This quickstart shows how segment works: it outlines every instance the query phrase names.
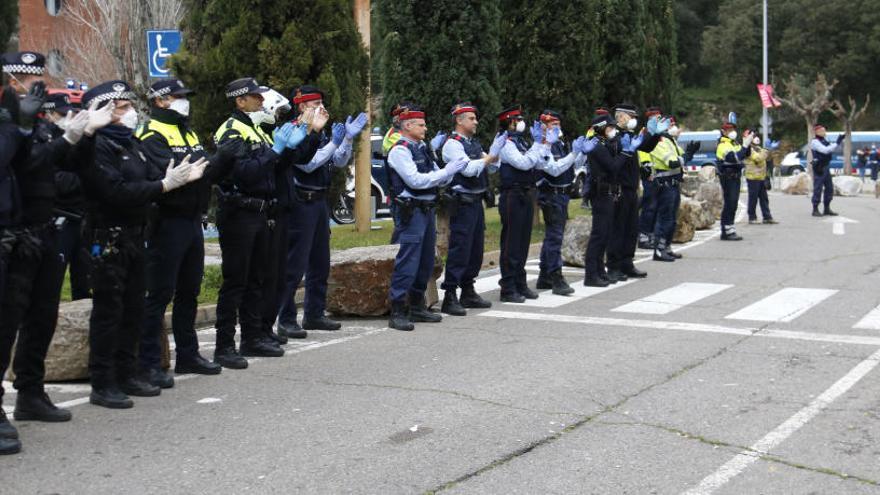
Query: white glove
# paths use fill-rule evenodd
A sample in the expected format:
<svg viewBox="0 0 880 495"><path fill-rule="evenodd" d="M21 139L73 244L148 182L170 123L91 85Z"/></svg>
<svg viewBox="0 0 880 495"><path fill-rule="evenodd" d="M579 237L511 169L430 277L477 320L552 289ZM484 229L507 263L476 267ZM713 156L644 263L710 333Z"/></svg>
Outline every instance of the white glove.
<svg viewBox="0 0 880 495"><path fill-rule="evenodd" d="M209 164L208 160L203 157L197 161L193 163L189 175L187 179L187 183L193 182L201 179L203 175L206 168Z"/></svg>
<svg viewBox="0 0 880 495"><path fill-rule="evenodd" d="M187 155L178 166L174 166L174 159L170 160L169 164L166 170L165 178L162 180L163 192L167 192L185 185L188 181L193 164L189 162L190 155Z"/></svg>
<svg viewBox="0 0 880 495"><path fill-rule="evenodd" d="M73 116L71 111L67 115L65 118L66 122L65 124L63 138L72 145L76 144L80 141L86 130L89 120L88 112L80 112Z"/></svg>
<svg viewBox="0 0 880 495"><path fill-rule="evenodd" d="M89 107L89 109L80 113L86 113L88 116L88 122L85 128L85 135L92 136L99 129L104 127L110 124L112 120L112 114L115 107L115 103L111 102L100 109L97 108L99 101L93 101Z"/></svg>
<svg viewBox="0 0 880 495"><path fill-rule="evenodd" d="M447 164L443 170L447 173L446 174L447 178L452 178L456 174L460 172L468 165L469 159L467 158L461 158Z"/></svg>

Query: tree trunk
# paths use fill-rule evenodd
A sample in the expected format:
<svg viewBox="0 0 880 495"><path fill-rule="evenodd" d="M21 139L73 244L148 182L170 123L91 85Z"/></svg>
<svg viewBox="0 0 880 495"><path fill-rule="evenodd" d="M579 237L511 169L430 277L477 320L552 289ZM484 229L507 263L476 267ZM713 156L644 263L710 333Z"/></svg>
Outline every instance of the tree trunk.
<svg viewBox="0 0 880 495"><path fill-rule="evenodd" d="M807 127L807 132L808 138L807 145L806 160L805 167L808 174L812 175L812 169L811 165L813 158L811 147L811 143L815 136L814 131L815 120L809 115L805 115L805 119Z"/></svg>
<svg viewBox="0 0 880 495"><path fill-rule="evenodd" d="M852 166L852 121L847 118L844 122L845 134L846 138L844 142L843 156L844 162L844 175L851 175L853 167Z"/></svg>

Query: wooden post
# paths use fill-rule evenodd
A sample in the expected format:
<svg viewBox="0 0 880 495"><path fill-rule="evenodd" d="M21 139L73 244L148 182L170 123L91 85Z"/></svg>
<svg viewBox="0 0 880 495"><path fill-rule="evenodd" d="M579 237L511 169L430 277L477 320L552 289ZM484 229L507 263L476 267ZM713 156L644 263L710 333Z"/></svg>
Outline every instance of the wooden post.
<svg viewBox="0 0 880 495"><path fill-rule="evenodd" d="M368 70L368 76L366 92L365 110L368 117L368 122L360 136L360 145L355 160L355 207L356 231L360 233L370 232L371 224L371 139L372 124L371 119L370 75ZM354 0L354 17L369 59L370 55L370 0Z"/></svg>

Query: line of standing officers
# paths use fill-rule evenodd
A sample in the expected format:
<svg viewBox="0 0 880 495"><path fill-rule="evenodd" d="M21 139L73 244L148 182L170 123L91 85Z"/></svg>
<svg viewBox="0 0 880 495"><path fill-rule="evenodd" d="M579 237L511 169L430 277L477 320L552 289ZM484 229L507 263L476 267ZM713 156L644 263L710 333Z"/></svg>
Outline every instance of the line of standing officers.
<svg viewBox="0 0 880 495"><path fill-rule="evenodd" d="M354 140L367 124L365 113L330 125L321 90L307 85L296 89L289 100L250 77L233 81L225 88L232 114L215 132L216 152L209 154L189 125L190 98L195 93L176 78L153 83L147 95L150 121L138 127L137 96L126 81L104 81L82 95L81 108L74 108L66 94L48 94L44 82L45 56L29 51L3 54L0 118L0 377L12 366L16 396L14 419L56 422L70 421L71 412L53 404L44 390L44 361L55 329L65 268L70 264L74 298L87 297L91 287L92 309L89 323L91 403L108 408L131 408L131 397L157 396L175 380L160 367L165 309L173 301L172 324L176 346L175 373L219 374L223 368L247 368L246 356L282 356L287 338L305 338L308 329L335 330L341 326L324 315L329 259L329 217L326 200L332 168L348 165ZM223 280L219 296L213 361L201 356L194 324L204 265L203 225L214 188L217 192ZM0 408L0 454L12 454L22 449L18 432ZM306 300L302 325L298 324L293 294L305 276ZM242 334L239 348L233 339L238 324Z"/></svg>

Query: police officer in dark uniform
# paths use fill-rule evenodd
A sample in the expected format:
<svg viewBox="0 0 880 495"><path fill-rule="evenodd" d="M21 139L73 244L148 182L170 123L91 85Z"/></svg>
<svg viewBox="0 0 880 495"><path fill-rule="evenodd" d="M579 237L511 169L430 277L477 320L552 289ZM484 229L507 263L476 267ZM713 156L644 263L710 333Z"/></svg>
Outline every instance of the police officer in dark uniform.
<svg viewBox="0 0 880 495"><path fill-rule="evenodd" d="M644 139L642 135L625 134L618 136L619 131L613 119L607 115L596 116L592 123L595 139L598 143L589 154L592 182L591 186L592 222L591 231L585 256L585 271L584 286L605 287L611 283L605 272L604 258L612 235L612 225L615 218L615 207L621 196L622 189L618 176L623 168L629 164Z"/></svg>
<svg viewBox="0 0 880 495"><path fill-rule="evenodd" d="M43 89L39 86L20 103L17 88L25 89L23 84L10 87L9 82L12 75L6 71L10 68L4 63L3 85L4 90L0 99L0 299L6 300L4 291L7 284L6 276L10 259L17 249L17 239L14 233L21 219L21 200L14 169L26 164L30 157L30 144L28 138L32 135L34 122L42 102L40 94ZM18 453L22 449L17 429L9 423L4 410L0 406L0 456ZM4 374L8 367L12 347L18 329L6 325L6 330L0 333L0 377ZM4 391L0 386L0 402Z"/></svg>
<svg viewBox="0 0 880 495"><path fill-rule="evenodd" d="M498 207L502 224L500 264L501 278L499 282L501 289L500 297L502 302L522 303L527 299L536 299L539 295L529 288L526 281L525 264L528 256L534 211L535 174L541 164L548 162L551 158L549 144L544 142L543 129L538 121L531 129L533 143L530 148L524 136L526 126L519 105L506 109L498 114L499 132L508 132L507 141L500 151L500 194ZM559 137L553 133L547 135L552 139Z"/></svg>
<svg viewBox="0 0 880 495"><path fill-rule="evenodd" d="M102 83L83 94L83 106L95 105L112 111L111 123L97 131L94 146L94 163L81 173L89 203L84 235L89 245L92 262L93 306L90 321L90 378L92 385L90 403L109 408L129 408L134 405L128 396L158 396L161 389L137 377L136 352L143 322L145 287L145 262L144 235L151 203L159 199L163 194L200 179L206 166L205 159L192 162L185 158L179 163L167 167L164 175L150 164L139 141L134 136L138 116L132 104L135 96L127 83L118 80Z"/></svg>
<svg viewBox="0 0 880 495"><path fill-rule="evenodd" d="M562 274L563 261L561 255L563 236L568 215L568 189L574 181L575 162L582 162L586 160L585 152L592 151L592 145L583 136L576 139L572 146L572 152L569 153L564 142L561 138L551 145L550 149L555 167L546 166L539 172L536 184L538 191L538 203L542 210L545 227L545 235L540 254L539 273L536 289L552 289L552 293L558 295L569 295L575 291L570 287ZM561 115L556 111L547 109L542 112L540 119L546 130L557 130L561 133Z"/></svg>
<svg viewBox="0 0 880 495"><path fill-rule="evenodd" d="M830 163L833 153L840 145L844 141L846 133L841 132L834 144L830 143L826 138L826 128L820 124L814 127L815 136L810 145L813 155L813 161L811 165L813 170L813 177L812 216L834 216L838 214L829 208L835 192L830 169ZM822 201L824 209L820 214L818 206Z"/></svg>
<svg viewBox="0 0 880 495"><path fill-rule="evenodd" d="M744 165L743 161L751 152L751 146L741 146L737 141L737 128L734 122L725 122L721 128L721 134L716 151L716 167L723 193L723 205L721 215L721 240L736 241L743 240L736 231L735 218L741 186L741 178ZM742 137L744 142L750 142L751 136L750 131L745 130Z"/></svg>
<svg viewBox="0 0 880 495"><path fill-rule="evenodd" d="M443 318L427 308L425 297L428 280L434 267L436 234L435 213L438 187L449 183L455 175L468 165L468 157L460 158L448 164L442 170L438 167L424 142L427 129L424 112L418 106L413 106L399 113L401 139L392 147L388 157L391 184L398 207L395 212L395 220L400 248L395 260L390 289L391 312L389 327L404 331L414 330L413 322L439 322Z"/></svg>
<svg viewBox="0 0 880 495"><path fill-rule="evenodd" d="M217 221L223 258L222 265L223 281L219 293L217 307L215 362L232 369L245 369L248 363L244 356L282 356L285 350L267 335L263 323L266 270L273 265L269 259L270 235L270 215L277 206L276 191L276 166L284 153L288 153L306 137L306 126L283 125L273 138L260 128L265 118L262 94L270 90L259 85L253 78L247 77L233 81L226 87L226 96L234 102L235 107L230 118L219 127L215 134L215 140L220 147L231 140L241 140L246 150L234 160L231 173L221 182L219 188ZM241 354L236 350L234 337L238 321L242 331Z"/></svg>
<svg viewBox="0 0 880 495"><path fill-rule="evenodd" d="M440 287L445 291L441 311L447 314L461 316L466 314L466 308L489 308L492 304L478 295L474 289L474 282L480 271L483 259L485 224L483 202L487 197L489 186L489 173L497 170L497 155L506 141L506 133L498 134L487 156L475 135L478 123L476 106L469 102L462 102L453 106L450 113L454 123L454 131L441 146L442 162L447 163L466 158L468 162L466 168L453 177L447 210L449 214L449 228L448 251L444 280ZM461 299L455 292L461 286Z"/></svg>
<svg viewBox="0 0 880 495"><path fill-rule="evenodd" d="M640 164L640 172L642 187L642 196L639 201L639 221L638 249L654 249L654 230L657 219L657 190L653 175L653 163L650 153L638 152L637 157ZM662 111L657 107L652 107L647 109L644 115L646 122L660 115Z"/></svg>
<svg viewBox="0 0 880 495"><path fill-rule="evenodd" d="M74 171L57 168L55 172L55 215L60 219L59 238L62 273L69 268L71 300L85 299L90 297L88 274L89 262L88 252L82 238L82 225L86 207L86 200L78 173ZM49 95L43 106L45 122L53 124L50 128L56 139L61 137L69 121L69 113L81 111L78 104L73 104L66 93L55 93Z"/></svg>
<svg viewBox="0 0 880 495"><path fill-rule="evenodd" d="M244 151L241 142L231 141L218 149L217 153L211 158L202 178L161 196L151 212L146 247L146 296L142 336L139 351L139 370L143 380L161 388L171 388L175 380L161 369L161 339L165 339L164 314L173 297L172 327L176 351L175 373L220 374L221 366L202 357L198 351L199 345L194 325L204 266L204 242L202 225L210 202L211 184L228 173L229 167L237 154ZM191 162L206 157L207 153L189 124L190 97L195 93L178 79L171 78L152 84L147 95L150 105L150 120L135 133L151 167L164 173L170 163L181 163L188 155Z"/></svg>
<svg viewBox="0 0 880 495"><path fill-rule="evenodd" d="M308 330L338 330L342 325L324 316L330 265L330 247L329 210L327 194L331 184L333 169L348 167L351 159L353 142L367 124L367 114L361 113L355 118L348 116L345 123L333 123L330 136L316 128L317 141L314 146L317 151L297 157L292 168L291 213L288 221L289 235L288 249L283 255L286 267L286 278L283 285L279 318L279 333L294 336ZM306 85L297 89L291 97L299 116L311 121L322 114L328 115L323 105L324 95L318 88ZM304 275L305 281L304 314L302 328L298 325L294 295Z"/></svg>
<svg viewBox="0 0 880 495"><path fill-rule="evenodd" d="M642 278L647 276L646 272L637 269L633 264L638 237L638 189L641 177L640 167L637 152L621 167L617 174L616 182L620 187L619 197L615 204L611 235L608 246L607 259L607 277L611 283L625 280L629 277ZM633 105L625 103L615 107L615 118L621 137L618 143L623 143L623 137L628 136L630 141L634 140L638 130L637 108ZM642 141L638 151L651 152L657 143L660 136L652 135Z"/></svg>

